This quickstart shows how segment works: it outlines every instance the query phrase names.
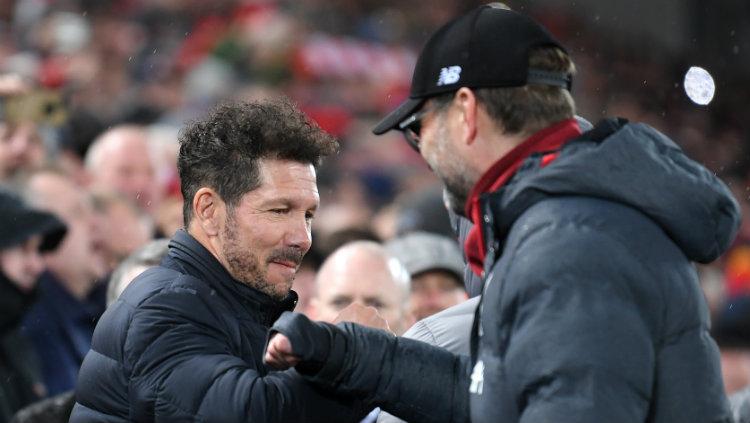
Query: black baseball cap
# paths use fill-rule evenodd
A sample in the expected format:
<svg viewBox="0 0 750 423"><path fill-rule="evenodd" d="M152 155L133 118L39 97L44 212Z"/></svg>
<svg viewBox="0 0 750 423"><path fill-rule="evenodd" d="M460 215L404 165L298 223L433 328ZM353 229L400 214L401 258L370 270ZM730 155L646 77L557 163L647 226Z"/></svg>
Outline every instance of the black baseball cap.
<svg viewBox="0 0 750 423"><path fill-rule="evenodd" d="M532 69L528 68L529 52L536 47L554 46L566 51L562 45L543 27L528 16L492 5L483 5L449 22L435 32L427 42L418 59L414 70L409 98L372 129L374 134L379 135L397 127L399 123L415 112L428 98L457 90L462 87L476 88L489 87L515 87L533 83L552 85L570 89L572 75L565 73Z"/></svg>
<svg viewBox="0 0 750 423"><path fill-rule="evenodd" d="M57 248L67 232L67 226L54 215L45 211L29 207L17 194L4 187L0 187L0 250L17 246L23 243L32 236L37 234L42 236L42 241L39 248L41 252L51 251Z"/></svg>

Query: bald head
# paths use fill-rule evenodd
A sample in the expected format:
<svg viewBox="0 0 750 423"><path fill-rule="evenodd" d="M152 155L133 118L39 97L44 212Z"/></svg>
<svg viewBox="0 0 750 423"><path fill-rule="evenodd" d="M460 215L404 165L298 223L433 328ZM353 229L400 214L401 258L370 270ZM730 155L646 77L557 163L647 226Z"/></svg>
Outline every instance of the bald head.
<svg viewBox="0 0 750 423"><path fill-rule="evenodd" d="M315 319L332 322L342 309L354 302L376 308L395 333L400 334L408 327L409 321L407 310L410 291L410 277L403 265L389 254L380 244L369 241L356 241L344 245L332 253L323 264L316 275L316 292L312 302Z"/></svg>
<svg viewBox="0 0 750 423"><path fill-rule="evenodd" d="M94 141L86 155L85 164L95 184L101 189L120 193L130 198L144 209L153 209L158 198L153 159L148 143L147 133L142 127L134 125L123 125L114 127L101 135Z"/></svg>

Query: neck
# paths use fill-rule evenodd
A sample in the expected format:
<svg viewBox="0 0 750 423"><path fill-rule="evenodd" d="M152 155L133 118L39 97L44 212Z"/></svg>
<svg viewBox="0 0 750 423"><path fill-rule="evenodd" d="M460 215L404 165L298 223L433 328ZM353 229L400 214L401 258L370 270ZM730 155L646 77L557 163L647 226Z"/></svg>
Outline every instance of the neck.
<svg viewBox="0 0 750 423"><path fill-rule="evenodd" d="M49 267L49 270L66 290L75 298L82 301L87 298L88 295L96 282L96 280L91 278L86 275L79 274L75 272L70 272L65 269L56 269L53 267Z"/></svg>
<svg viewBox="0 0 750 423"><path fill-rule="evenodd" d="M189 234L205 248L209 251L216 260L229 272L229 268L228 264L221 254L217 245L213 241L216 237L208 236L198 225L191 222L190 226L186 229Z"/></svg>

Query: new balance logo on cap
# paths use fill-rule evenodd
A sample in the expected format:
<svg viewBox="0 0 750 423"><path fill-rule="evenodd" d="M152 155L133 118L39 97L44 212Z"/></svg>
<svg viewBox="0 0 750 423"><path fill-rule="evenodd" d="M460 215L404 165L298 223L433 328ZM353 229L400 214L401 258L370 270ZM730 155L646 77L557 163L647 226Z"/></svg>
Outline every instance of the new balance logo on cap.
<svg viewBox="0 0 750 423"><path fill-rule="evenodd" d="M437 82L437 86L449 85L459 82L460 76L462 69L460 66L451 66L449 67L443 67L440 72L439 78Z"/></svg>

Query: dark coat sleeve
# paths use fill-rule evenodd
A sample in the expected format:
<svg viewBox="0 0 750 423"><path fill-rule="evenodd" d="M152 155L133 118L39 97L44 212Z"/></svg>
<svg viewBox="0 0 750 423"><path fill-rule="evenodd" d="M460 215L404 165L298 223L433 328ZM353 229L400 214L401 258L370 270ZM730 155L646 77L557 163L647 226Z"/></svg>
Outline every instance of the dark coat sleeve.
<svg viewBox="0 0 750 423"><path fill-rule="evenodd" d="M202 298L193 291L186 289L157 294L138 307L133 316L124 348L125 364L130 375L129 399L132 419L143 421L280 422L357 422L367 412L346 399L335 400L322 394L293 371L275 372L262 376L253 365L252 357L238 357L238 353L231 350L236 343L214 308L208 307Z"/></svg>
<svg viewBox="0 0 750 423"><path fill-rule="evenodd" d="M344 323L337 326L319 322L312 322L303 315L286 312L274 325L271 332L279 332L289 337L295 352L302 357L302 362L296 368L308 380L325 389L344 395L354 395L370 404L412 423L463 423L468 421L468 380L469 358L455 355L443 349L410 339L395 337L385 332L351 323Z"/></svg>

